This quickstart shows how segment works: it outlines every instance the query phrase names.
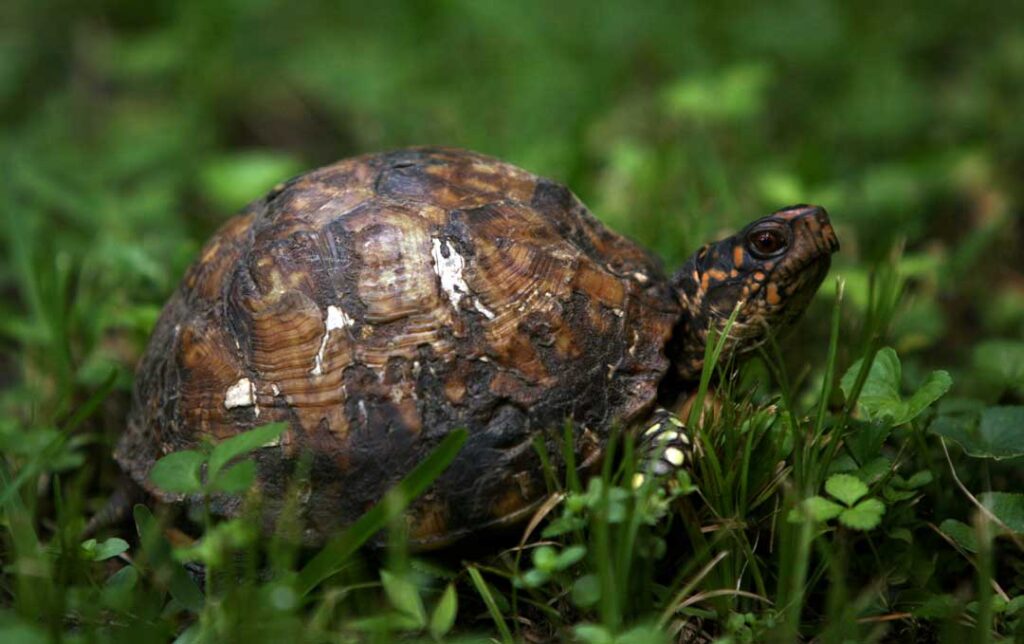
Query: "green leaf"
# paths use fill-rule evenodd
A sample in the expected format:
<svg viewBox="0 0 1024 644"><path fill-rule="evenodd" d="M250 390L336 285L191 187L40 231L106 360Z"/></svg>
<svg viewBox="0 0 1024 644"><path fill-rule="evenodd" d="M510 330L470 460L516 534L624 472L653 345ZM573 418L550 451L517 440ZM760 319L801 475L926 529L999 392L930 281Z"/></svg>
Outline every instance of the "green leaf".
<svg viewBox="0 0 1024 644"><path fill-rule="evenodd" d="M137 568L129 565L122 568L110 576L105 583L105 587L112 590L129 590L135 587L138 581L139 577Z"/></svg>
<svg viewBox="0 0 1024 644"><path fill-rule="evenodd" d="M530 588L537 588L545 584L550 580L551 576L550 572L541 568L534 568L521 575L516 581L520 586Z"/></svg>
<svg viewBox="0 0 1024 644"><path fill-rule="evenodd" d="M851 420L851 430L844 438L845 445L859 465L863 465L870 462L878 457L885 442L892 432L892 427L889 423L878 420L871 422L856 420Z"/></svg>
<svg viewBox="0 0 1024 644"><path fill-rule="evenodd" d="M129 549L129 544L125 541L119 538L111 538L99 543L94 539L89 539L82 543L82 548L86 557L93 561L101 561L115 557Z"/></svg>
<svg viewBox="0 0 1024 644"><path fill-rule="evenodd" d="M868 487L861 480L854 476L847 474L836 474L829 477L825 484L826 491L832 496L838 499L848 506L852 506L856 501L868 493Z"/></svg>
<svg viewBox="0 0 1024 644"><path fill-rule="evenodd" d="M596 604L600 599L601 591L600 580L597 574L586 574L577 579L574 583L571 592L571 598L575 605L581 608L588 608Z"/></svg>
<svg viewBox="0 0 1024 644"><path fill-rule="evenodd" d="M1020 430L1024 425L1024 406L996 406L983 409L979 417L973 414L951 414L938 416L930 426L929 431L954 441L969 455L977 458L1008 459L1024 456L1024 432Z"/></svg>
<svg viewBox="0 0 1024 644"><path fill-rule="evenodd" d="M987 492L979 495L979 499L985 507L1003 522L1011 530L1017 533L1024 533L1024 494L999 492Z"/></svg>
<svg viewBox="0 0 1024 644"><path fill-rule="evenodd" d="M209 487L209 491L216 492L223 492L233 494L239 494L245 492L252 486L257 474L257 467L254 461L249 460L238 463L221 471Z"/></svg>
<svg viewBox="0 0 1024 644"><path fill-rule="evenodd" d="M559 554L555 563L555 569L560 571L565 570L581 560L586 556L587 549L586 546L576 544L565 549Z"/></svg>
<svg viewBox="0 0 1024 644"><path fill-rule="evenodd" d="M825 522L838 516L844 509L842 506L820 496L816 496L808 498L804 502L804 507L809 515L816 521Z"/></svg>
<svg viewBox="0 0 1024 644"><path fill-rule="evenodd" d="M430 619L429 628L430 634L436 639L440 640L449 632L454 625L458 610L457 595L453 584L448 584L434 609Z"/></svg>
<svg viewBox="0 0 1024 644"><path fill-rule="evenodd" d="M878 526L885 511L885 505L878 499L871 498L861 502L852 508L844 510L839 516L840 523L852 529L865 531L870 530Z"/></svg>
<svg viewBox="0 0 1024 644"><path fill-rule="evenodd" d="M934 478L930 470L921 470L912 475L911 478L906 481L905 486L909 489L917 489L931 483Z"/></svg>
<svg viewBox="0 0 1024 644"><path fill-rule="evenodd" d="M587 644L614 644L615 638L613 634L606 628L597 624L582 623L573 627L573 632L576 639Z"/></svg>
<svg viewBox="0 0 1024 644"><path fill-rule="evenodd" d="M964 523L953 519L945 519L939 526L940 531L949 537L966 551L974 553L978 552L978 546L975 532L971 527Z"/></svg>
<svg viewBox="0 0 1024 644"><path fill-rule="evenodd" d="M381 530L392 520L398 517L413 500L423 493L452 462L462 447L468 435L465 429L459 429L448 434L434 450L379 502L344 532L330 541L298 574L296 584L298 595L304 596L324 580L337 573L353 553L375 534Z"/></svg>
<svg viewBox="0 0 1024 644"><path fill-rule="evenodd" d="M857 402L859 408L867 419L883 419L895 426L904 424L916 417L948 391L952 383L949 373L942 371L932 372L921 387L908 400L903 400L900 394L902 371L898 356L892 348L886 347L877 352ZM864 360L859 360L848 369L841 380L840 387L848 399L852 396L854 383Z"/></svg>
<svg viewBox="0 0 1024 644"><path fill-rule="evenodd" d="M903 416L898 418L894 425L901 425L915 418L931 405L947 393L952 385L952 377L945 371L940 370L932 372L921 386L910 398L907 402Z"/></svg>
<svg viewBox="0 0 1024 644"><path fill-rule="evenodd" d="M198 451L184 450L166 455L156 462L150 472L149 478L157 487L167 492L189 494L201 492L200 468L205 459L204 455Z"/></svg>
<svg viewBox="0 0 1024 644"><path fill-rule="evenodd" d="M123 611L127 611L133 602L137 600L133 591L138 584L139 576L138 568L130 565L122 568L113 574L106 580L101 593L101 602L105 607Z"/></svg>
<svg viewBox="0 0 1024 644"><path fill-rule="evenodd" d="M288 427L288 423L278 422L257 427L239 434L224 441L215 446L210 454L207 474L208 480L216 480L221 469L231 460L242 455L253 451L262 447L276 445L280 436Z"/></svg>
<svg viewBox="0 0 1024 644"><path fill-rule="evenodd" d="M383 569L380 574L384 590L392 605L398 610L413 620L414 628L421 629L427 625L427 618L425 609L417 587L407 577L393 574Z"/></svg>
<svg viewBox="0 0 1024 644"><path fill-rule="evenodd" d="M532 558L533 563L536 568L548 572L556 570L557 556L557 552L552 546L540 546L533 551Z"/></svg>

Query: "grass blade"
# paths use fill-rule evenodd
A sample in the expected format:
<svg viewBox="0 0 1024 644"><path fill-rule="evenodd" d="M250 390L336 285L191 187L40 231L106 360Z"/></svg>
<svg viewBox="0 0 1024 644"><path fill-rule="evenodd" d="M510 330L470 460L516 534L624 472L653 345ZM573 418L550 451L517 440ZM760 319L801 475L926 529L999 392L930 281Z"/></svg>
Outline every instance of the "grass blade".
<svg viewBox="0 0 1024 644"><path fill-rule="evenodd" d="M467 571L476 589L485 603L490 614L501 636L503 642L507 644L512 644L514 640L491 592L485 581L475 566L468 566Z"/></svg>

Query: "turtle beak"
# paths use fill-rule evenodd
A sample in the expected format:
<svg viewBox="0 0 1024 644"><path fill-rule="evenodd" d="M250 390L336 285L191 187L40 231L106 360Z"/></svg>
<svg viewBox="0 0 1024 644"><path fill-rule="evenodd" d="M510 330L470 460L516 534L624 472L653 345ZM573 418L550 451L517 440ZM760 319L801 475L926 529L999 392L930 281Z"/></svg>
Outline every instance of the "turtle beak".
<svg viewBox="0 0 1024 644"><path fill-rule="evenodd" d="M814 218L820 226L820 239L823 252L829 254L837 252L840 248L839 240L832 226L827 213L822 207L815 207L816 211L814 214Z"/></svg>
<svg viewBox="0 0 1024 644"><path fill-rule="evenodd" d="M783 209L778 214L783 218L792 221L794 225L802 227L805 231L800 235L813 241L816 248L821 255L828 256L838 251L840 247L838 238L830 221L827 211L822 207L814 205L798 205Z"/></svg>

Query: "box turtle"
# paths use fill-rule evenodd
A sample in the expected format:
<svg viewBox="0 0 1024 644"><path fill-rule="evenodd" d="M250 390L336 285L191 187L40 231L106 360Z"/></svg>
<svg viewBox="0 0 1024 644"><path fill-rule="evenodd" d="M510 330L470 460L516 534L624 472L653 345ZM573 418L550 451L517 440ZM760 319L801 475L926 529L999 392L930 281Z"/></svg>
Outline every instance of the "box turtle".
<svg viewBox="0 0 1024 644"><path fill-rule="evenodd" d="M680 445L663 450L659 470L684 465L687 439L678 422L657 409L678 399L699 376L709 328L721 325L739 303L740 310L727 347L734 356L745 353L799 316L823 279L838 243L825 211L816 206L791 206L754 222L735 235L701 248L671 277L649 252L602 225L566 187L490 157L459 149L413 148L353 158L309 172L278 186L227 222L211 239L164 308L138 369L131 413L114 457L133 479L162 501L184 500L156 488L146 477L157 459L207 440L222 440L268 422L285 421L289 426L277 443L257 450L258 491L269 523L280 509L297 463L309 458L308 482L301 509L305 542L314 544L356 520L456 427L469 430L462 452L407 513L412 543L428 547L525 516L547 492L534 439L543 435L553 456L566 421L572 421L579 462L594 462L615 425L664 435ZM213 511L230 516L241 511L239 497L214 498Z"/></svg>

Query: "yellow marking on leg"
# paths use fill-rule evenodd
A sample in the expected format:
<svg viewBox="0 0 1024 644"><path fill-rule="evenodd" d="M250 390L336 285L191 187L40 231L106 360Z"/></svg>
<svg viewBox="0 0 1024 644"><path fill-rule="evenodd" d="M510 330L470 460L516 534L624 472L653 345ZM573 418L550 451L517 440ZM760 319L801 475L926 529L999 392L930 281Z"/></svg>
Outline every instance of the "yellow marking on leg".
<svg viewBox="0 0 1024 644"><path fill-rule="evenodd" d="M685 460L685 454L679 449L674 447L670 447L665 450L664 457L668 462L677 467L682 466Z"/></svg>

